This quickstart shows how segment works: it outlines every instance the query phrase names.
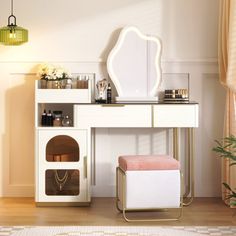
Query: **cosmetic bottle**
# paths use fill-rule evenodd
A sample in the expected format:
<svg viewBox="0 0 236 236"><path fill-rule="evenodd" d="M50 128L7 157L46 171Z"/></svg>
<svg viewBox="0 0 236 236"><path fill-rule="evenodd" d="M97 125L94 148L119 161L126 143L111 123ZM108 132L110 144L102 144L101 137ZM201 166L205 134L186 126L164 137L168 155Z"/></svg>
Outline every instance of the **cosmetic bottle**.
<svg viewBox="0 0 236 236"><path fill-rule="evenodd" d="M72 121L68 115L64 116L64 117L62 121L62 126L67 127L73 126L72 125Z"/></svg>
<svg viewBox="0 0 236 236"><path fill-rule="evenodd" d="M108 83L107 92L107 103L111 103L112 101L112 92L111 88L110 83Z"/></svg>
<svg viewBox="0 0 236 236"><path fill-rule="evenodd" d="M54 118L53 121L53 126L58 127L62 126L62 111L53 111Z"/></svg>
<svg viewBox="0 0 236 236"><path fill-rule="evenodd" d="M44 110L43 114L42 112L41 121L41 126L46 126L46 122L47 118L46 110Z"/></svg>
<svg viewBox="0 0 236 236"><path fill-rule="evenodd" d="M47 113L46 122L46 126L53 126L53 117L50 109L48 115Z"/></svg>
<svg viewBox="0 0 236 236"><path fill-rule="evenodd" d="M65 89L72 89L72 80L71 79L68 79L66 80Z"/></svg>

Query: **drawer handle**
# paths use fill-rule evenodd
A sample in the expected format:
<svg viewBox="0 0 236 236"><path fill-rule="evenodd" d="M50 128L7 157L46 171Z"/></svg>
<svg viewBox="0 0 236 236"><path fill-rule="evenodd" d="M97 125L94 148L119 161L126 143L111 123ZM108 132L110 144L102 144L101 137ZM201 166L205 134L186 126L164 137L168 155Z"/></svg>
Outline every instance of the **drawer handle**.
<svg viewBox="0 0 236 236"><path fill-rule="evenodd" d="M126 105L122 104L103 104L100 106L105 107L123 107Z"/></svg>
<svg viewBox="0 0 236 236"><path fill-rule="evenodd" d="M84 178L88 179L87 178L87 156L84 156L84 171L83 169L84 173Z"/></svg>

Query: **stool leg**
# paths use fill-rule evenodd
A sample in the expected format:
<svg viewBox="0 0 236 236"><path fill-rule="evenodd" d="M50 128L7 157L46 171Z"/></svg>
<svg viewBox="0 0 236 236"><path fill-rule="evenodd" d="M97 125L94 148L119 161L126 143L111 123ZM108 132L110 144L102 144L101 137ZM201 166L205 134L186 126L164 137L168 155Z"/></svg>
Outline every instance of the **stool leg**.
<svg viewBox="0 0 236 236"><path fill-rule="evenodd" d="M183 207L180 207L179 210L179 212L176 218L165 218L159 219L161 218L146 219L148 218L142 219L134 219L128 218L126 212L128 211L130 211L125 208L123 208L123 215L124 219L128 222L155 222L172 221L177 221L181 219L183 212ZM163 210L163 208L159 208L161 209L155 209L155 210L159 210ZM135 209L132 210L135 211ZM152 209L149 210L154 210Z"/></svg>
<svg viewBox="0 0 236 236"><path fill-rule="evenodd" d="M129 211L137 211L141 209L127 209L125 208L126 204L126 176L124 172L122 170L123 178L123 186L122 184L123 193L122 210L124 219L128 222L154 222L173 221L177 221L181 219L183 214L183 175L180 171L180 203L179 212L176 218L165 218L159 219L161 218L145 219L134 219L128 218L126 212ZM157 208L155 209L144 209L147 210L163 210L163 208Z"/></svg>
<svg viewBox="0 0 236 236"><path fill-rule="evenodd" d="M120 200L118 195L119 187L119 182L118 177L119 179L119 173L121 170L118 166L116 169L116 207L118 211L122 212L122 210L119 206Z"/></svg>

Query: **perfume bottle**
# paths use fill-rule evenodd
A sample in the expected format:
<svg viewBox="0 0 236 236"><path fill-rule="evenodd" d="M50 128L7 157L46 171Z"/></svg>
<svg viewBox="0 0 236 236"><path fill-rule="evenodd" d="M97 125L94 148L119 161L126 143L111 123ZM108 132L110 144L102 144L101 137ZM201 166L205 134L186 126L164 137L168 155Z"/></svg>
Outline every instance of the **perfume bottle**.
<svg viewBox="0 0 236 236"><path fill-rule="evenodd" d="M45 108L44 110L41 117L41 124L42 126L46 126L47 124L47 116Z"/></svg>
<svg viewBox="0 0 236 236"><path fill-rule="evenodd" d="M108 83L107 92L107 103L111 103L112 101L112 91L110 83Z"/></svg>
<svg viewBox="0 0 236 236"><path fill-rule="evenodd" d="M53 117L50 109L48 114L47 112L46 121L46 126L53 126Z"/></svg>

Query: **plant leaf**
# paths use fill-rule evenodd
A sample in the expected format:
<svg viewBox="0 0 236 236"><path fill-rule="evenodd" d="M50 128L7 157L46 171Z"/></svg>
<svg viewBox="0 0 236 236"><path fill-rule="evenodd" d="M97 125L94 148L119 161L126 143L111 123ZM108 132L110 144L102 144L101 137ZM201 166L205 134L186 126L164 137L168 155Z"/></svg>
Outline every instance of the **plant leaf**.
<svg viewBox="0 0 236 236"><path fill-rule="evenodd" d="M224 187L232 192L232 190L228 184L227 183L223 183Z"/></svg>
<svg viewBox="0 0 236 236"><path fill-rule="evenodd" d="M229 204L232 206L236 206L236 201L234 201Z"/></svg>

